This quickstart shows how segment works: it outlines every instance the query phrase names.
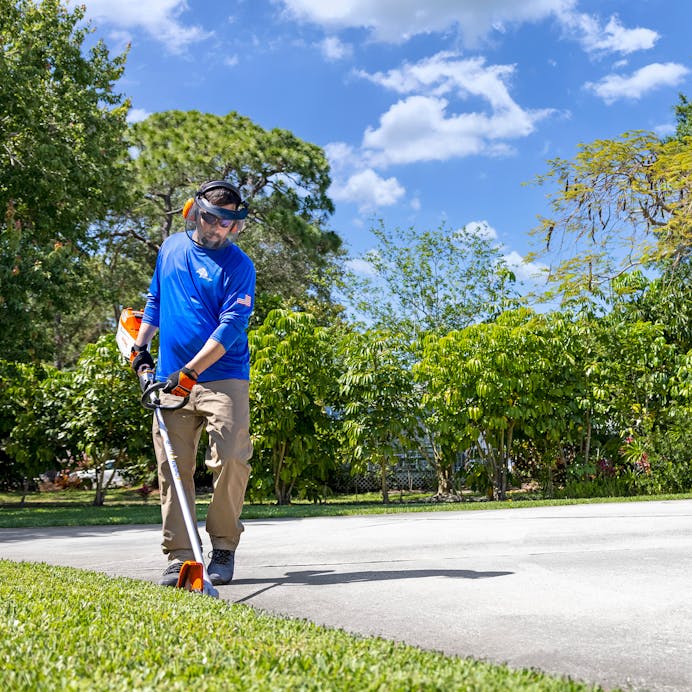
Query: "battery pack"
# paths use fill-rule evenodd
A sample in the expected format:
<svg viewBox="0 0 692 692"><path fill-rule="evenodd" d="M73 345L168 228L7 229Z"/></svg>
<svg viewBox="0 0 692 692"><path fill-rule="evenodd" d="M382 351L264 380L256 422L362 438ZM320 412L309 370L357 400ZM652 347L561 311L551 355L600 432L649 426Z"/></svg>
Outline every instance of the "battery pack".
<svg viewBox="0 0 692 692"><path fill-rule="evenodd" d="M124 308L121 313L116 334L116 341L120 351L124 358L129 361L131 352L138 334L141 324L143 315L143 311L130 308Z"/></svg>

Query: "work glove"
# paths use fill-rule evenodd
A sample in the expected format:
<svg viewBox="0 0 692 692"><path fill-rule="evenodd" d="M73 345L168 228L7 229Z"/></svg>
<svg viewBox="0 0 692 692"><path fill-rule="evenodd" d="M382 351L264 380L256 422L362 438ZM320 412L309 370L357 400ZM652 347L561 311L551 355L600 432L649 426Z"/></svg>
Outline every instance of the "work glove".
<svg viewBox="0 0 692 692"><path fill-rule="evenodd" d="M131 366L135 373L139 376L141 370L154 370L155 366L153 359L146 345L142 346L134 345L131 350L130 357Z"/></svg>
<svg viewBox="0 0 692 692"><path fill-rule="evenodd" d="M182 369L174 372L169 375L163 388L163 392L170 393L176 396L183 397L189 396L192 388L197 383L197 373L193 370L184 366Z"/></svg>

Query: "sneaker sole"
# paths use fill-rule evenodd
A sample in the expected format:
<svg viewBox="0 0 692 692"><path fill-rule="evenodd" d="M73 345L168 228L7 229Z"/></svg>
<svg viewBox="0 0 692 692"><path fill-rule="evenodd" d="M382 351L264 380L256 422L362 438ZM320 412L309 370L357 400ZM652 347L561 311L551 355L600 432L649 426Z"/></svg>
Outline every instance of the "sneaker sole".
<svg viewBox="0 0 692 692"><path fill-rule="evenodd" d="M211 576L210 574L210 580L213 586L214 585L227 585L232 583L232 576L231 579L225 580L217 576Z"/></svg>

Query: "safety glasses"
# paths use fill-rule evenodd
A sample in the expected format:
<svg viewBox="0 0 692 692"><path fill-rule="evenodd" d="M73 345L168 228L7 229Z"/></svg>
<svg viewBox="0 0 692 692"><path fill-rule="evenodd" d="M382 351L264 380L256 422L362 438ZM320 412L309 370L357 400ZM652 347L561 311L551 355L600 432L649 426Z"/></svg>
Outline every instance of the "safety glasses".
<svg viewBox="0 0 692 692"><path fill-rule="evenodd" d="M216 224L225 229L230 227L230 226L237 221L234 219L229 219L221 218L211 213L202 210L201 214L201 218L208 224L212 226Z"/></svg>

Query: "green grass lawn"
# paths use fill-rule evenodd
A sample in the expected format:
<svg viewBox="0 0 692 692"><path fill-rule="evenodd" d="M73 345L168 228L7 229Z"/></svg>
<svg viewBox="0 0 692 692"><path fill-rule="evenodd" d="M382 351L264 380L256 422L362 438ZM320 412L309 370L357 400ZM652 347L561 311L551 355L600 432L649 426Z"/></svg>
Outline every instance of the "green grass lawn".
<svg viewBox="0 0 692 692"><path fill-rule="evenodd" d="M0 528L25 528L29 527L149 524L160 522L160 512L157 495L152 495L145 501L136 491L129 489L116 489L108 491L105 504L100 507L93 506L94 492L72 489L55 492L37 492L26 495L24 504L19 504L23 496L17 493L0 493ZM291 518L318 516L332 516L431 511L467 511L593 503L655 500L690 499L692 494L631 497L625 498L592 498L557 500L523 499L526 495L516 494L504 502L492 502L471 498L463 502L445 503L422 502L430 493L392 493L390 505L383 505L379 493L339 496L328 499L325 503L296 502L285 507L270 503L260 504L246 503L243 509L242 519ZM199 521L205 520L210 495L202 492L197 498L196 510Z"/></svg>
<svg viewBox="0 0 692 692"><path fill-rule="evenodd" d="M515 690L598 690L602 689L528 670L518 671L469 659L450 657L379 639L367 639L300 621L269 616L244 606L134 580L110 578L102 574L41 564L0 561L0 680L8 690L170 690L188 689L205 690L383 690L498 691ZM18 494L0 494L0 528L148 523L160 523L158 500L154 495L145 502L134 490L120 489L109 492L105 506L93 507L93 492L75 490L27 495L22 506ZM336 497L324 504L298 503L285 507L269 504L245 504L244 519L317 516L414 511L462 511L563 504L648 500L690 499L692 495L550 501L518 498L505 502L422 503L420 495L392 495L392 503L384 507L378 494ZM201 493L197 503L198 519L204 519L210 496Z"/></svg>
<svg viewBox="0 0 692 692"><path fill-rule="evenodd" d="M379 690L388 692L422 690L493 692L511 690L560 691L597 690L601 688L549 676L534 670L515 670L469 659L451 657L376 638L362 638L302 621L269 616L251 608L153 584L73 569L0 560L0 683L12 692L43 690L254 690L261 692L288 690Z"/></svg>

